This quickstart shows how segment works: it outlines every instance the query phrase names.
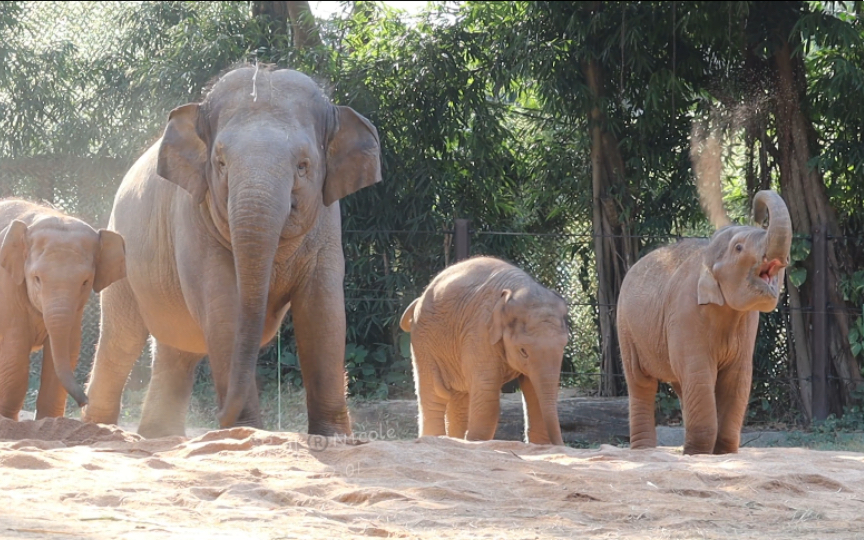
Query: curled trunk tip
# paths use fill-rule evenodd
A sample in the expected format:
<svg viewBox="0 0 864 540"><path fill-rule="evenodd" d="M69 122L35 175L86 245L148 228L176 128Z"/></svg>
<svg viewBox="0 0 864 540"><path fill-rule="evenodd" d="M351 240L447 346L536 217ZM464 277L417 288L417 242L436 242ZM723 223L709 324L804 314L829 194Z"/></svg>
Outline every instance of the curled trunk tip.
<svg viewBox="0 0 864 540"><path fill-rule="evenodd" d="M791 245L792 233L791 219L786 205L782 198L776 192L769 190L762 190L755 195L753 201L753 218L755 225L761 227L767 215L769 219L767 230L766 250L765 257L770 260L779 259L784 265L789 263L789 253Z"/></svg>

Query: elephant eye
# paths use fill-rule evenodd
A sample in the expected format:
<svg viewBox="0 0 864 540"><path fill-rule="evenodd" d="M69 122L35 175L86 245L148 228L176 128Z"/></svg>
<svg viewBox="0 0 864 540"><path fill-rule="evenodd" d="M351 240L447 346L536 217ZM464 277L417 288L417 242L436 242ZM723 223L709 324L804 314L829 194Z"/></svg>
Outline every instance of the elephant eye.
<svg viewBox="0 0 864 540"><path fill-rule="evenodd" d="M528 358L528 354L526 350L524 348L520 348L519 352L523 358Z"/></svg>
<svg viewBox="0 0 864 540"><path fill-rule="evenodd" d="M737 252L741 252L743 250L743 246L740 244L736 244L735 249Z"/></svg>
<svg viewBox="0 0 864 540"><path fill-rule="evenodd" d="M41 280L39 276L35 276L34 278L35 284L41 286Z"/></svg>
<svg viewBox="0 0 864 540"><path fill-rule="evenodd" d="M304 177L305 177L309 167L309 163L308 160L304 160L299 163L297 168L299 176Z"/></svg>

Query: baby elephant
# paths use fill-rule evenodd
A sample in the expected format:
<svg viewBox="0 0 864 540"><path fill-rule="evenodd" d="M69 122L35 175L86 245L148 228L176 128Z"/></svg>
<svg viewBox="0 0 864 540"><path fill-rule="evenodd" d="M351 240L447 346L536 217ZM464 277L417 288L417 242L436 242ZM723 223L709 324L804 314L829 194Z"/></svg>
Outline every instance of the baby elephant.
<svg viewBox="0 0 864 540"><path fill-rule="evenodd" d="M56 210L18 199L0 200L0 327L0 416L17 420L28 388L29 353L44 346L40 388L37 400L36 418L63 416L67 391L80 406L88 402L82 388L74 379L73 370L77 362L81 343L81 326L83 311L91 290L98 292L125 275L125 251L123 238L114 232L103 230L97 231L82 221L68 216Z"/></svg>
<svg viewBox="0 0 864 540"><path fill-rule="evenodd" d="M631 449L656 447L654 405L659 381L669 381L680 399L685 427L684 454L737 453L751 386L752 366L760 312L770 312L776 308L789 256L792 234L791 222L787 206L776 192L766 190L756 193L753 204L755 226L738 225L722 227L708 240L687 240L652 251L633 266L623 280L618 300L617 320L621 353L629 394ZM767 212L770 219L769 227L761 227Z"/></svg>
<svg viewBox="0 0 864 540"><path fill-rule="evenodd" d="M421 296L411 303L401 318L401 329L410 331L414 374L419 408L419 429L421 436L438 436L445 435L472 440L491 440L495 433L500 413L500 391L503 384L518 377L523 396L528 443L563 445L557 410L560 371L568 334L566 319L567 305L561 297L540 285L523 271L501 260L490 257L475 257L449 267L436 276Z"/></svg>

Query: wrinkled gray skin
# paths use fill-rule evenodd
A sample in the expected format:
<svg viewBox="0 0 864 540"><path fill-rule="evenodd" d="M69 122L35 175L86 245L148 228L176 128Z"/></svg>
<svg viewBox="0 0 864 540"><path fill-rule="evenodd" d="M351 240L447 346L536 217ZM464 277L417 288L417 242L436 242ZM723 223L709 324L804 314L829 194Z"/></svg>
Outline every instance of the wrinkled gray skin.
<svg viewBox="0 0 864 540"><path fill-rule="evenodd" d="M560 296L541 286L523 271L508 263L492 257L475 257L449 267L436 276L421 296L409 305L401 319L400 328L411 333L411 347L419 413L420 436L448 436L473 440L491 440L494 436L500 415L500 392L503 384L518 377L522 392L528 443L563 445L557 410L560 371L568 335L566 320L567 306Z"/></svg>
<svg viewBox="0 0 864 540"><path fill-rule="evenodd" d="M759 226L730 226L719 229L710 240L688 240L650 252L633 266L623 280L618 302L617 322L622 359L630 398L630 448L656 447L654 404L659 381L670 382L681 401L685 427L684 453L733 453L738 451L741 430L751 387L752 363L760 313L775 310L788 262L792 231L788 210L780 196L771 191L760 191L754 198L754 220ZM767 211L771 223L766 230L761 227Z"/></svg>
<svg viewBox="0 0 864 540"><path fill-rule="evenodd" d="M83 418L90 422L117 423L123 385L149 334L156 340L151 382L144 403L139 433L147 437L183 434L195 367L201 358L208 354L217 392L220 426L261 425L254 373L260 347L273 339L289 307L292 311L309 415L309 434L350 434L344 371L345 315L343 292L344 263L338 199L380 180L379 140L376 129L353 109L332 105L311 78L292 70L269 71L246 67L229 72L216 83L203 102L184 105L172 111L162 138L135 163L118 190L109 226L126 236L129 278L102 295L102 330L88 392L90 402Z"/></svg>
<svg viewBox="0 0 864 540"><path fill-rule="evenodd" d="M88 224L54 209L19 199L0 200L0 415L16 420L23 404L28 386L30 353L43 347L43 358L40 387L37 399L36 418L64 416L67 391L80 406L87 402L84 392L72 375L80 352L82 315L91 291L98 292L125 276L124 242L121 236L109 230L95 230Z"/></svg>

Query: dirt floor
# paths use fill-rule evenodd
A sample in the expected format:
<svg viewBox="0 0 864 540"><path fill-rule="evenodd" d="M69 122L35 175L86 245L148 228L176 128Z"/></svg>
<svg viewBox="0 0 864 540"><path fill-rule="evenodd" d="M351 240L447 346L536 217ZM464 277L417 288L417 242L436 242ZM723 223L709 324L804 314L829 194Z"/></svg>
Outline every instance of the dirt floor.
<svg viewBox="0 0 864 540"><path fill-rule="evenodd" d="M101 539L231 538L256 539L393 537L406 538L652 538L864 538L864 454L781 448L744 449L737 455L688 457L678 447L639 452L610 446L586 450L499 441L472 443L443 438L362 441L391 438L393 433L368 431L355 442L241 428L206 433L196 438L144 439L115 427L87 425L68 418L18 422L0 421L0 538Z"/></svg>

